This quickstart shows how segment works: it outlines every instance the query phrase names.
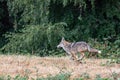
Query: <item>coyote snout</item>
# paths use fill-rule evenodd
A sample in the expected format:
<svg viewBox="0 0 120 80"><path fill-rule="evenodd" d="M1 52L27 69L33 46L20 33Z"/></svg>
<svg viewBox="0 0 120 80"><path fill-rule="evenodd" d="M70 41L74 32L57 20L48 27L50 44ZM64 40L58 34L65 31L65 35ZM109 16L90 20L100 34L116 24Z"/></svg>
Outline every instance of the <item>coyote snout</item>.
<svg viewBox="0 0 120 80"><path fill-rule="evenodd" d="M59 48L63 47L63 44L61 42L58 46L57 44L57 48Z"/></svg>
<svg viewBox="0 0 120 80"><path fill-rule="evenodd" d="M60 48L60 45L58 45L57 48Z"/></svg>
<svg viewBox="0 0 120 80"><path fill-rule="evenodd" d="M58 48L62 47L66 52L67 54L71 55L71 57L75 60L82 60L83 59L85 55L84 52L88 52L97 53L101 53L101 51L90 47L86 42L73 42L73 43L66 41L63 37L62 39L58 46L56 47ZM81 53L81 54L80 58L77 59L76 55L77 53Z"/></svg>

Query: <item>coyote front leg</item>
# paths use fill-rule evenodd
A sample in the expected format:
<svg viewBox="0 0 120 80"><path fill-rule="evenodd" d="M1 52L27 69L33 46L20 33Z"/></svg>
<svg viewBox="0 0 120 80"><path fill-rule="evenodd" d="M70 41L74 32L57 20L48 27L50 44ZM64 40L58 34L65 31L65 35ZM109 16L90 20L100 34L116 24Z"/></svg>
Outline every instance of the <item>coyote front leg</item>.
<svg viewBox="0 0 120 80"><path fill-rule="evenodd" d="M74 60L71 54L70 56L70 60Z"/></svg>
<svg viewBox="0 0 120 80"><path fill-rule="evenodd" d="M80 58L76 60L78 60L78 61L83 59L85 55L82 51Z"/></svg>
<svg viewBox="0 0 120 80"><path fill-rule="evenodd" d="M75 53L72 52L71 54L71 58L76 61L77 61L77 59Z"/></svg>

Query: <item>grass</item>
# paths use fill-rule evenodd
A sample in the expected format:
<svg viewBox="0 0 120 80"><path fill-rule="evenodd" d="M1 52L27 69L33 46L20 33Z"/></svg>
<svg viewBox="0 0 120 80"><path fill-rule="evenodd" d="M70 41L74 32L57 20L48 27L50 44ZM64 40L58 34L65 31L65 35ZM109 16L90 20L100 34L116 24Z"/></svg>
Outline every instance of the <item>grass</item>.
<svg viewBox="0 0 120 80"><path fill-rule="evenodd" d="M120 68L120 64L115 64L109 65L112 64L108 62L108 59L85 59L85 63L77 65L67 57L45 57L27 56L9 55L0 55L0 80L113 80L117 79L116 80L120 78ZM95 75L98 74L100 75ZM4 76L7 75L9 76Z"/></svg>
<svg viewBox="0 0 120 80"><path fill-rule="evenodd" d="M49 76L45 78L41 77L41 78L34 79L33 77L31 80L69 80L70 78L70 74L68 73L60 73L60 74L53 76ZM0 80L29 80L29 77L27 76L22 76L18 75L14 77L14 78L9 75L8 76L4 77L6 76L0 76Z"/></svg>
<svg viewBox="0 0 120 80"><path fill-rule="evenodd" d="M49 76L46 78L38 78L35 80L69 80L70 78L70 74L68 73L61 73L55 76Z"/></svg>
<svg viewBox="0 0 120 80"><path fill-rule="evenodd" d="M15 76L14 78L9 75L7 76L0 76L0 80L28 80L28 78L26 77L27 76L23 77L19 75Z"/></svg>
<svg viewBox="0 0 120 80"><path fill-rule="evenodd" d="M0 76L0 80L71 80L70 77L71 74L69 73L60 73L54 76L48 76L45 78L42 77L35 79L34 78L30 79L26 76L23 77L23 76L18 75L14 77L14 78L9 75L5 77L6 76ZM96 75L96 78L91 80L120 80L120 78L115 79L111 78L103 78L99 75ZM73 80L90 80L92 79L88 77L88 73L86 78L86 72L84 75L78 78L74 78ZM84 77L83 78L83 76L84 76Z"/></svg>

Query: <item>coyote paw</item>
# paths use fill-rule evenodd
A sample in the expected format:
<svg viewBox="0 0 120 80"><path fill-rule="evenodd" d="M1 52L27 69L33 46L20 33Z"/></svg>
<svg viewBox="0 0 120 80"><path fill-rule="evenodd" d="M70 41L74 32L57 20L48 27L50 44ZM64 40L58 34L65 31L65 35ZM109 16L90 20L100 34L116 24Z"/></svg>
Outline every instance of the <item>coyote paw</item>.
<svg viewBox="0 0 120 80"><path fill-rule="evenodd" d="M70 60L76 60L72 57L70 57Z"/></svg>
<svg viewBox="0 0 120 80"><path fill-rule="evenodd" d="M77 61L81 61L83 59L80 58L78 59L77 60Z"/></svg>

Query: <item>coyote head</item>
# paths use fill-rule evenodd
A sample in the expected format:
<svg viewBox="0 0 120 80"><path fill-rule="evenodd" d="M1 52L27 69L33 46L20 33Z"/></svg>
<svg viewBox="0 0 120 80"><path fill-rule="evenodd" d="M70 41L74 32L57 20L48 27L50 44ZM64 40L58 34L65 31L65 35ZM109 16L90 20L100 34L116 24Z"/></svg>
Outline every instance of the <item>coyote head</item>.
<svg viewBox="0 0 120 80"><path fill-rule="evenodd" d="M64 47L64 44L65 40L63 36L61 41L57 46L57 48Z"/></svg>

